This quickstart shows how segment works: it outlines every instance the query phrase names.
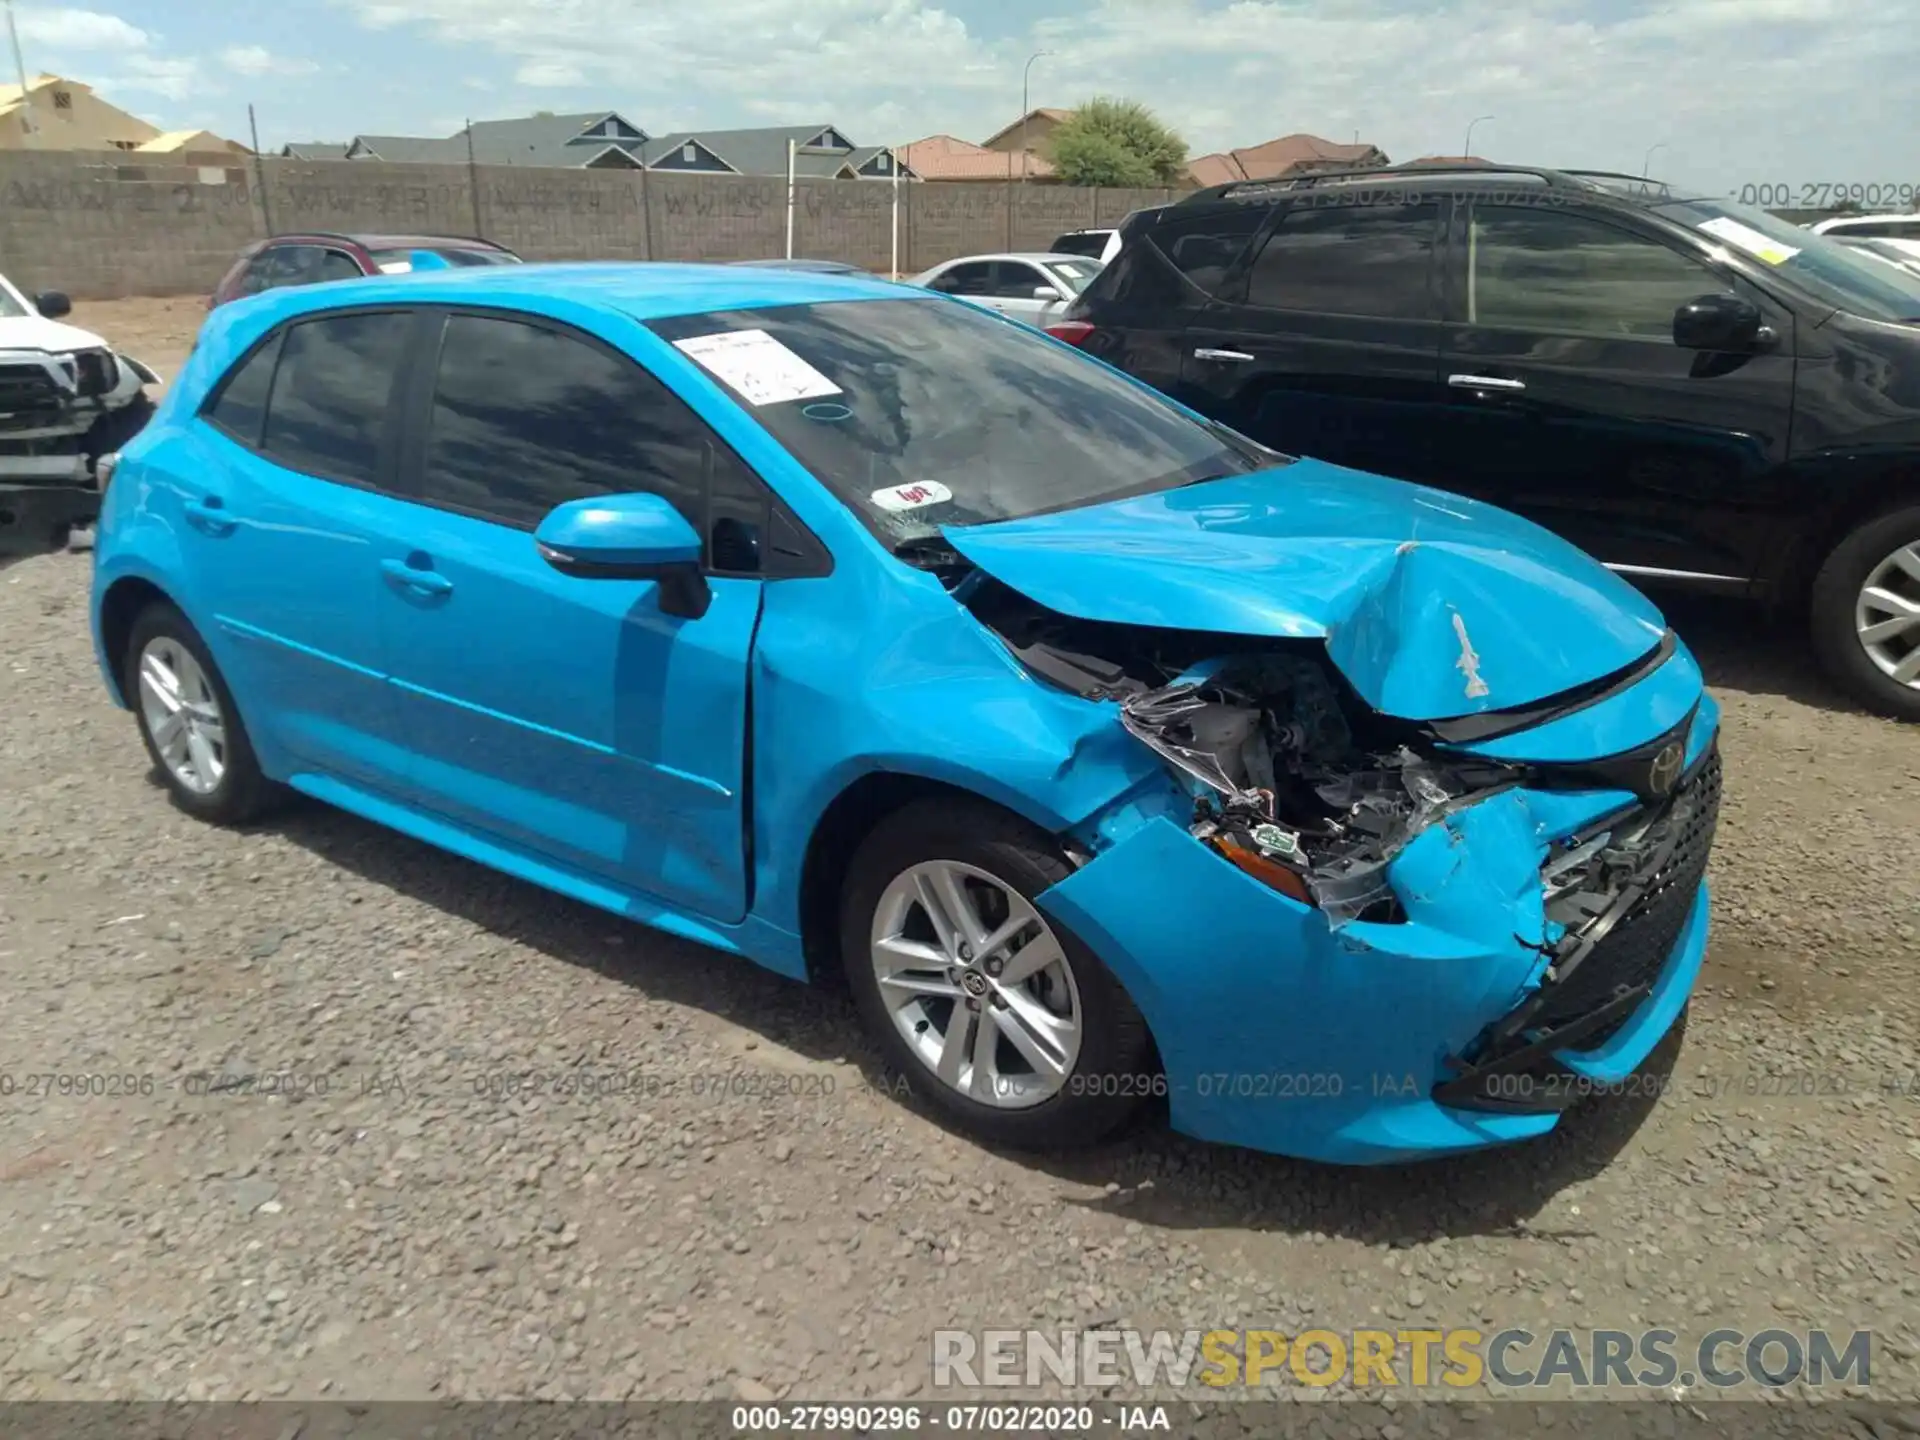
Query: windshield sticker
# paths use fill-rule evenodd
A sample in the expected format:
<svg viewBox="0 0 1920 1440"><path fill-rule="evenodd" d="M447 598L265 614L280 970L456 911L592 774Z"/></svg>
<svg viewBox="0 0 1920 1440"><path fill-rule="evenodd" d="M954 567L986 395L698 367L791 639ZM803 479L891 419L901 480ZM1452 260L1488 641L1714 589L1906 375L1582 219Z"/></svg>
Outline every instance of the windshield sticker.
<svg viewBox="0 0 1920 1440"><path fill-rule="evenodd" d="M951 490L940 482L924 481L874 491L870 497L872 503L881 510L896 513L949 502L953 497Z"/></svg>
<svg viewBox="0 0 1920 1440"><path fill-rule="evenodd" d="M1701 231L1715 236L1770 264L1779 265L1800 253L1799 249L1777 241L1731 217L1716 217L1701 223L1698 227Z"/></svg>
<svg viewBox="0 0 1920 1440"><path fill-rule="evenodd" d="M692 337L675 342L677 347L756 407L842 394L843 390L776 338L762 330L741 330Z"/></svg>

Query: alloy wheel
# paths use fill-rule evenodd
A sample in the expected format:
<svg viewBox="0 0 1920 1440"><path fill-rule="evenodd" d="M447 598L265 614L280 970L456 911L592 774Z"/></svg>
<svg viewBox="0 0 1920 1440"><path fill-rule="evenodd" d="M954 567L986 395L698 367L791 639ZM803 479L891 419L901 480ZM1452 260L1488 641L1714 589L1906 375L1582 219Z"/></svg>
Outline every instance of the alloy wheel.
<svg viewBox="0 0 1920 1440"><path fill-rule="evenodd" d="M165 767L179 784L194 794L205 795L215 791L227 769L226 720L206 672L185 646L171 636L161 635L150 640L141 652L138 669L139 701L143 723Z"/></svg>
<svg viewBox="0 0 1920 1440"><path fill-rule="evenodd" d="M1870 571L1857 597L1855 619L1860 642L1875 666L1898 683L1920 690L1920 542L1898 548Z"/></svg>
<svg viewBox="0 0 1920 1440"><path fill-rule="evenodd" d="M944 1085L977 1102L1002 1109L1025 1109L1050 1098L1065 1086L1078 1059L1085 1022L1078 988L1065 953L1047 922L1022 895L986 871L954 860L917 863L897 875L881 894L871 928L871 958L886 1011L914 1054Z"/></svg>

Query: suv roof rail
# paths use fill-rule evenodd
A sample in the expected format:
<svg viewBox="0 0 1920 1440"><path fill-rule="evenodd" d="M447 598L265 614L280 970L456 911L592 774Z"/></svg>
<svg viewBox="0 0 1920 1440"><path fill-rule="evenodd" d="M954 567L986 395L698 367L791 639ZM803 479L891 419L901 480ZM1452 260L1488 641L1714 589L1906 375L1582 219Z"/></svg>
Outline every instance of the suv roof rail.
<svg viewBox="0 0 1920 1440"><path fill-rule="evenodd" d="M1386 176L1411 177L1459 175L1487 176L1520 175L1535 177L1551 188L1596 189L1587 177L1638 179L1643 177L1614 176L1613 172L1557 170L1545 167L1490 163L1411 163L1350 169L1316 171L1224 183L1196 191L1174 203L1184 205L1237 197L1238 192L1275 190L1284 192L1315 187L1320 184Z"/></svg>

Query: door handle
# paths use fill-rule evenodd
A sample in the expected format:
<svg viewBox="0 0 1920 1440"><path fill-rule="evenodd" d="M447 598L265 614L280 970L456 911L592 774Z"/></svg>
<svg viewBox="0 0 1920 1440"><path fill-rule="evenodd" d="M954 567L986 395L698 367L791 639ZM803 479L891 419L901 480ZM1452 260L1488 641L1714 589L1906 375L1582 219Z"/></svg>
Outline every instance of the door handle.
<svg viewBox="0 0 1920 1440"><path fill-rule="evenodd" d="M1448 379L1450 387L1511 393L1522 392L1527 388L1525 382L1517 379L1471 374L1451 374Z"/></svg>
<svg viewBox="0 0 1920 1440"><path fill-rule="evenodd" d="M1206 347L1193 350L1193 358L1205 361L1233 363L1250 362L1256 359L1254 355L1236 350Z"/></svg>
<svg viewBox="0 0 1920 1440"><path fill-rule="evenodd" d="M223 501L213 495L204 499L189 501L184 507L184 513L188 521L198 529L211 536L226 536L236 528L236 522L225 509Z"/></svg>
<svg viewBox="0 0 1920 1440"><path fill-rule="evenodd" d="M439 596L450 593L453 588L451 581L429 568L418 567L396 559L388 559L381 562L381 570L391 583L398 587L408 589L423 595Z"/></svg>

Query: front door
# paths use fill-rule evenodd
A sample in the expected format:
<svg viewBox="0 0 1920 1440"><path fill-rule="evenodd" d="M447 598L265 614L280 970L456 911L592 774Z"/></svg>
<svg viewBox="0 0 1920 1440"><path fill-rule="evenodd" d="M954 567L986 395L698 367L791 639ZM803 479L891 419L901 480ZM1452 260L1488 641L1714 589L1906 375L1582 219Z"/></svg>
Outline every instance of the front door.
<svg viewBox="0 0 1920 1440"><path fill-rule="evenodd" d="M746 912L744 780L748 667L763 583L752 576L711 576L711 606L697 619L663 613L657 582L570 578L541 559L531 532L555 504L597 494L651 491L671 498L699 529L716 442L679 399L626 355L576 330L519 317L450 313L416 398L418 421L403 460L416 496L377 543L382 620L417 802L555 864L731 922Z"/></svg>
<svg viewBox="0 0 1920 1440"><path fill-rule="evenodd" d="M1417 482L1434 478L1425 433L1441 402L1438 378L1441 327L1435 286L1441 207L1435 202L1368 205L1317 203L1311 190L1278 215L1254 246L1251 262L1202 310L1183 337L1182 393L1195 408L1282 452L1308 456Z"/></svg>
<svg viewBox="0 0 1920 1440"><path fill-rule="evenodd" d="M1480 202L1455 225L1449 266L1450 314L1443 359L1450 401L1447 422L1436 438L1447 469L1443 484L1533 518L1630 575L1735 584L1754 573L1767 544L1766 516L1752 506L1768 473L1786 459L1794 382L1793 315L1740 277L1621 219L1556 208ZM1760 305L1780 341L1763 354L1716 354L1678 348L1672 338L1675 309L1691 299L1732 290Z"/></svg>

